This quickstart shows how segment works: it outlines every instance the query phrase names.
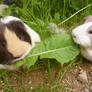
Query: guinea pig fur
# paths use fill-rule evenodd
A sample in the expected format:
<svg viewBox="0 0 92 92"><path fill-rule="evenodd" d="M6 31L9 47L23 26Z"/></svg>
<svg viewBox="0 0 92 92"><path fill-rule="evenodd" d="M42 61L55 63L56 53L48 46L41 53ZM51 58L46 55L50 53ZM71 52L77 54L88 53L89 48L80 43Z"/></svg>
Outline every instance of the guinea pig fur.
<svg viewBox="0 0 92 92"><path fill-rule="evenodd" d="M14 70L18 67L17 66L11 65L6 65L8 64L12 64L14 62L24 58L31 50L31 49L35 47L35 42L40 42L40 38L39 35L26 24L22 22L19 18L11 16L7 16L5 17L0 19L0 69L10 70Z"/></svg>
<svg viewBox="0 0 92 92"><path fill-rule="evenodd" d="M85 17L84 20L84 24L81 25L77 27L72 30L72 36L75 42L75 43L79 44L81 48L81 52L82 56L89 60L90 61L92 61L92 15Z"/></svg>

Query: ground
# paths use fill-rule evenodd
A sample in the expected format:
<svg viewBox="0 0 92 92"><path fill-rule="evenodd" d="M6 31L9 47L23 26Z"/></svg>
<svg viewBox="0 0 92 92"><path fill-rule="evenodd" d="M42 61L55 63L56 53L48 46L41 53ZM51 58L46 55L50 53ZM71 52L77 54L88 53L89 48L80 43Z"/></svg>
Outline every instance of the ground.
<svg viewBox="0 0 92 92"><path fill-rule="evenodd" d="M92 92L92 63L84 59L80 61L82 61L83 62L78 61L73 63L66 64L63 66L61 66L54 62L54 64L51 59L51 61L49 61L53 63L46 63L47 59L43 60L44 63L41 62L38 67L36 63L34 66L31 66L31 69L28 70L26 69L13 72L15 71L8 72L10 71L0 71L0 92ZM68 31L66 32L71 33L71 29L75 28L76 26L81 24L83 20L83 17L90 15L92 15L92 6L88 7L88 4L92 4L92 0L58 0L58 3L57 0L16 0L19 1L19 5L16 7L15 5L10 6L8 10L7 8L4 14L0 16L13 15L14 15L20 18L26 23L33 29L38 32L43 40L49 37L48 29L48 25L50 22L54 22L56 24L60 27L64 27ZM83 9L80 13L77 14L76 12L79 12L81 8L82 10L85 6L86 7L84 11ZM8 1L13 1L11 0L4 0L5 2ZM1 4L3 0L0 0L0 2ZM44 32L46 31L47 33Z"/></svg>
<svg viewBox="0 0 92 92"><path fill-rule="evenodd" d="M83 60L83 62L79 64L75 64L71 66L70 65L67 69L61 70L59 66L54 68L54 69L51 73L48 69L44 68L40 68L34 69L30 71L26 70L22 70L14 72L5 72L5 71L1 74L3 74L0 78L0 92L92 92L92 63L87 61L88 60ZM62 72L59 71L63 70L62 71ZM68 72L67 70L68 68Z"/></svg>

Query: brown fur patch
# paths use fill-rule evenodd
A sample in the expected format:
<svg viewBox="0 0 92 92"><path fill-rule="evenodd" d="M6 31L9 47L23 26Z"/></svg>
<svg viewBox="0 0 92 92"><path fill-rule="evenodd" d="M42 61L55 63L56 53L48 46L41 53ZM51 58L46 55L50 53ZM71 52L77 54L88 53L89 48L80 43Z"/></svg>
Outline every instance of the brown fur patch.
<svg viewBox="0 0 92 92"><path fill-rule="evenodd" d="M4 36L5 28L5 23L4 25L1 21L0 23L0 64L9 64L13 58L14 58L12 54L8 52L7 48L7 44Z"/></svg>
<svg viewBox="0 0 92 92"><path fill-rule="evenodd" d="M29 49L30 47L30 43L23 41L21 41L15 33L15 32L12 31L7 28L6 27L4 35L7 43L7 48L10 53L15 57L17 57L21 56L26 53Z"/></svg>

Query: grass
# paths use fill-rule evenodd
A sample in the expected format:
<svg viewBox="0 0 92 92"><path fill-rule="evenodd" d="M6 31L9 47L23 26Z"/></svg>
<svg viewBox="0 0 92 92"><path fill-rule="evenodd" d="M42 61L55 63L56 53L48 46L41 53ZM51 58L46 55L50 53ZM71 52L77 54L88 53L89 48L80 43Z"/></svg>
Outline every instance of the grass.
<svg viewBox="0 0 92 92"><path fill-rule="evenodd" d="M92 3L92 0L20 0L18 1L22 3L19 3L17 6L15 5L10 6L10 8L6 10L6 11L2 16L10 15L14 15L15 14L11 12L12 9L17 12L16 13L15 15L19 17L31 27L39 33L42 39L43 40L49 37L51 33L48 30L48 26L50 22L53 22L57 24L58 26L63 27L68 30L69 34L70 33L72 28L74 28L76 24L80 24L82 20L83 17L88 15L92 14L92 12L90 12L92 8L92 6L88 7L84 10L83 9L80 13L76 14L70 19L69 18L71 16L76 12L78 11L89 4ZM4 91L5 92L17 92L16 90L17 88L18 92L61 92L61 89L62 90L65 90L65 84L61 84L60 82L62 79L63 75L67 72L69 67L70 67L74 64L77 64L71 62L65 66L61 66L54 61L56 60L52 60L44 59L46 60L42 59L44 60L38 60L38 62L28 70L23 70L18 72L0 71L0 90L3 89ZM34 73L34 70L38 70L41 69L41 71L44 77L45 83L44 81L41 83L35 86L32 85L27 83L27 85L25 88L25 75L29 74L32 70ZM55 80L53 78L53 72L56 70L58 70L58 73ZM10 78L13 76L14 79ZM11 83L13 81L16 83ZM68 21L67 18L69 19ZM67 21L65 22L66 19ZM2 3L1 1L0 3ZM18 81L18 85L17 83ZM19 8L20 7L22 8ZM27 76L26 77L27 79Z"/></svg>

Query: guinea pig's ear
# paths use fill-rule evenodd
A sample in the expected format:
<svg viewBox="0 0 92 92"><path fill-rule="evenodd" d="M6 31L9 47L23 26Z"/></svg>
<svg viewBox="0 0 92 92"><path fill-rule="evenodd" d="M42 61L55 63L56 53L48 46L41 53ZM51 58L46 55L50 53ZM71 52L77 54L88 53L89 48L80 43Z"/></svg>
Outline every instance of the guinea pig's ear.
<svg viewBox="0 0 92 92"><path fill-rule="evenodd" d="M83 18L84 23L92 22L92 15L90 15Z"/></svg>

